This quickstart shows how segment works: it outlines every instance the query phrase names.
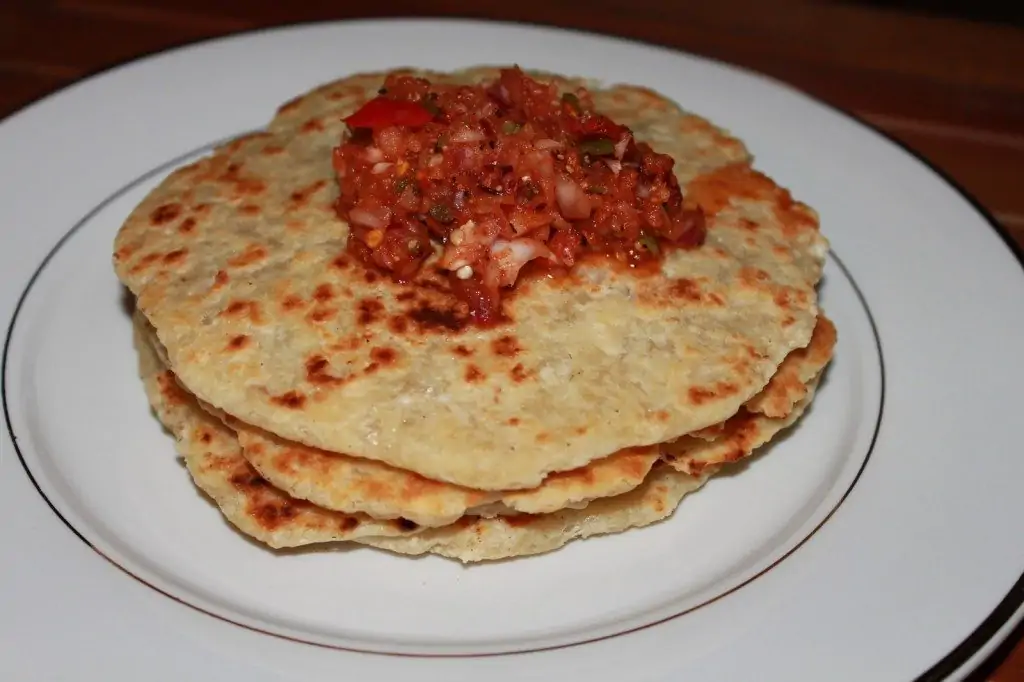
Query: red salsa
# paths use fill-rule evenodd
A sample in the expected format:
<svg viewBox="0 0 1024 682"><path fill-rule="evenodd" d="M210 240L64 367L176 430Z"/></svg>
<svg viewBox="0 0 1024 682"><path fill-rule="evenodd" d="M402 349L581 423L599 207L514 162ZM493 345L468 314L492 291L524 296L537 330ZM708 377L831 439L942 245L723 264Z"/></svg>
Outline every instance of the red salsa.
<svg viewBox="0 0 1024 682"><path fill-rule="evenodd" d="M499 317L502 290L514 285L523 265L537 258L556 268L570 268L589 252L603 254L634 267L661 258L668 247L693 248L705 241L705 220L699 208L685 207L670 156L654 152L646 143L635 141L629 128L595 112L589 93L583 89L561 95L553 84L540 83L516 68L503 70L494 82L471 86L440 85L407 75L389 75L378 95L346 119L349 129L332 156L341 191L335 208L351 227L347 249L367 265L387 271L398 281L410 281L438 245L440 267L449 272L455 294L466 302L473 317L484 323Z"/></svg>

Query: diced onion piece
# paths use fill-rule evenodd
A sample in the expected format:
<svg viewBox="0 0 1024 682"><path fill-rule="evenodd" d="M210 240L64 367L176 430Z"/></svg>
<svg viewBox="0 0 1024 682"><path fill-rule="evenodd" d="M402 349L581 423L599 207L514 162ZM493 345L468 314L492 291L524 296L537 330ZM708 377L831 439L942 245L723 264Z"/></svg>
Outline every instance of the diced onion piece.
<svg viewBox="0 0 1024 682"><path fill-rule="evenodd" d="M542 151L561 148L562 144L555 140L545 138L538 140L534 143L534 148Z"/></svg>
<svg viewBox="0 0 1024 682"><path fill-rule="evenodd" d="M522 267L531 260L538 258L544 258L556 262L554 255L542 242L527 238L523 238L510 241L502 240L495 241L490 250L491 261L496 271L497 279L497 286L510 286L514 284Z"/></svg>
<svg viewBox="0 0 1024 682"><path fill-rule="evenodd" d="M593 208L591 200L585 191L575 181L561 176L556 182L556 197L561 212L568 220L576 220L588 218Z"/></svg>
<svg viewBox="0 0 1024 682"><path fill-rule="evenodd" d="M373 174L378 174L378 175L383 173L393 166L393 164L389 162L379 162L374 165L371 170Z"/></svg>
<svg viewBox="0 0 1024 682"><path fill-rule="evenodd" d="M349 218L355 224L374 229L384 229L387 225L388 219L379 215L375 212L365 209L359 208L355 208L350 211Z"/></svg>
<svg viewBox="0 0 1024 682"><path fill-rule="evenodd" d="M372 163L377 163L384 160L384 154L381 149L374 146L371 146L366 149L365 154L367 162Z"/></svg>
<svg viewBox="0 0 1024 682"><path fill-rule="evenodd" d="M632 136L627 134L622 137L622 139L614 145L614 155L617 160L621 161L627 149Z"/></svg>
<svg viewBox="0 0 1024 682"><path fill-rule="evenodd" d="M612 171L614 175L618 175L622 169L622 165L621 161L610 159L605 159L604 162Z"/></svg>

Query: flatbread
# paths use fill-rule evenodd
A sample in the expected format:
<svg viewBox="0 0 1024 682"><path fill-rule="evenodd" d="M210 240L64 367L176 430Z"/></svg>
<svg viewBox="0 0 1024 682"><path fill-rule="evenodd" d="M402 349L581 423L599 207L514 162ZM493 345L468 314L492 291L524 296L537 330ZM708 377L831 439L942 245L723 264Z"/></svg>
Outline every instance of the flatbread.
<svg viewBox="0 0 1024 682"><path fill-rule="evenodd" d="M713 441L693 436L685 436L672 442L662 445L662 458L674 469L684 473L697 476L710 469L715 470L723 465L733 463L752 455L756 450L767 443L779 433L792 425L800 418L812 401L818 382L817 376L806 385L804 397L793 406L785 417L775 418L743 409L724 423L724 427Z"/></svg>
<svg viewBox="0 0 1024 682"><path fill-rule="evenodd" d="M631 448L590 463L583 468L549 475L538 488L507 492L477 490L436 481L374 461L330 453L287 441L230 419L229 424L236 430L246 458L268 481L295 497L305 499L325 508L351 512L362 511L378 518L404 517L423 526L436 527L450 524L466 514L547 513L567 507L577 507L597 498L621 494L640 485L659 456L658 446Z"/></svg>
<svg viewBox="0 0 1024 682"><path fill-rule="evenodd" d="M466 514L494 515L518 512L544 514L568 507L582 508L589 500L622 494L640 485L659 455L658 446L630 448L577 469L551 474L536 488L516 492L483 491L438 482L376 461L335 454L291 442L230 418L228 423L238 433L245 457L268 481L295 497L306 499L325 508L348 512L363 511L377 518L404 517L429 528L447 525ZM822 313L819 317L808 347L791 352L762 392L746 404L748 412L767 411L772 418L784 418L807 394L807 383L829 363L836 340L835 326ZM724 435L725 422L691 434L708 440Z"/></svg>
<svg viewBox="0 0 1024 682"><path fill-rule="evenodd" d="M806 387L814 377L818 375L831 360L837 339L837 332L833 323L823 314L819 314L810 343L805 348L797 349L789 354L763 390L744 405L748 411L774 418L784 418L792 408L806 396Z"/></svg>
<svg viewBox="0 0 1024 682"><path fill-rule="evenodd" d="M614 533L653 524L672 515L684 496L700 488L712 472L710 468L698 476L690 476L660 463L653 470L643 485L625 494L593 501L584 510L569 509L549 514L486 518L465 517L451 526L427 530L405 538L359 538L357 542L400 554L417 555L429 553L460 560L465 563L505 559L545 553L558 549L573 540Z"/></svg>
<svg viewBox="0 0 1024 682"><path fill-rule="evenodd" d="M828 243L817 231L817 214L750 167L743 144L650 91L626 85L597 92L594 101L674 156L688 201L699 204L708 215L709 237L700 250L671 252L658 276L642 276L599 262L578 267L572 280L540 279L521 284L506 303L511 323L485 330L466 326L466 317L430 266L412 285L397 285L354 264L344 253L347 226L332 212L336 189L330 158L344 128L340 119L376 92L384 74L355 76L326 85L285 105L265 132L240 139L171 175L134 210L115 238L114 268L156 329L174 374L195 396L238 419L297 443L383 462L437 480L487 491L537 487L548 473L575 469L626 447L658 443L724 420L763 388L786 355L808 343L817 313L816 287ZM495 72L477 68L457 78L478 80Z"/></svg>
<svg viewBox="0 0 1024 682"><path fill-rule="evenodd" d="M134 340L139 356L139 369L148 399L161 423L175 436L177 449L197 486L212 499L227 520L243 533L273 548L297 547L317 543L350 540L365 536L408 536L417 528L406 520L380 521L363 514L343 514L321 509L304 501L293 499L269 485L244 459L234 432L199 408L198 404L179 387L171 373L164 368L158 356L147 342L143 319L136 315Z"/></svg>

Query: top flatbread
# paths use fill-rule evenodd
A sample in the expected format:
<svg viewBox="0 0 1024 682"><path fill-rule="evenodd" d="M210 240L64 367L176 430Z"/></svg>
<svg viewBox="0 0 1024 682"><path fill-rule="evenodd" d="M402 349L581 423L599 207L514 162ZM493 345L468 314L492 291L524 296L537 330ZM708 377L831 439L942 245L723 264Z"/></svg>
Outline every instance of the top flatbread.
<svg viewBox="0 0 1024 682"><path fill-rule="evenodd" d="M534 488L549 472L573 469L625 447L661 442L724 420L762 389L788 352L808 344L817 311L815 287L827 248L814 212L746 165L748 156L741 143L648 90L624 85L595 93L595 103L676 158L676 170L689 200L701 204L709 217L708 243L696 251L670 253L659 276L640 277L603 262L578 268L573 278L522 283L506 303L511 322L489 330L472 329L431 267L412 285L400 286L363 269L344 254L347 226L336 218L331 205L336 192L330 158L344 128L341 117L375 94L383 74L355 76L320 88L285 105L266 132L241 139L172 174L135 209L116 237L114 260L118 277L138 296L138 305L156 329L174 374L194 395L242 421L305 445L382 461L436 480L487 490ZM461 80L482 79L495 71L480 68L457 76Z"/></svg>

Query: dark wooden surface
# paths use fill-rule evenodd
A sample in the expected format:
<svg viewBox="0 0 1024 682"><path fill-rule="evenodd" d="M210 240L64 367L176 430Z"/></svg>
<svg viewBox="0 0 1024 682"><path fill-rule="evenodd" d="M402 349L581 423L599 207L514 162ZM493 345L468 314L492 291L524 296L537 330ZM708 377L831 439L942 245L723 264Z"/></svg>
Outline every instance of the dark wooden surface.
<svg viewBox="0 0 1024 682"><path fill-rule="evenodd" d="M1020 245L1024 246L1024 28L937 15L841 2L778 0L715 0L709 3L674 0L461 0L394 0L383 4L330 1L230 0L6 0L0 3L0 117L83 76L137 56L200 39L283 23L368 16L466 16L525 21L573 27L637 38L738 64L777 77L861 117L920 153L973 194ZM1024 682L1024 643L1021 630L971 679L995 682ZM958 3L943 2L931 5L946 8ZM924 0L903 5L929 6Z"/></svg>

